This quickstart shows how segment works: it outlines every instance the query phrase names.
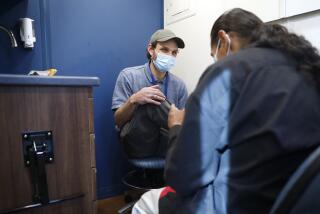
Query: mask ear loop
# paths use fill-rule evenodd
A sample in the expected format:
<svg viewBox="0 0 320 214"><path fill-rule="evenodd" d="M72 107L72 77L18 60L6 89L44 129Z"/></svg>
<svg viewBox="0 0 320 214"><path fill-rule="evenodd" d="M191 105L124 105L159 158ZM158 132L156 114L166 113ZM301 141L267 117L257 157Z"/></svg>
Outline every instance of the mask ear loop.
<svg viewBox="0 0 320 214"><path fill-rule="evenodd" d="M214 62L217 62L218 60L217 56L218 54L219 49L221 44L221 40L219 37L215 53L213 59L214 57ZM230 54L231 48L231 40L228 34L226 34L226 37L228 41L228 45L227 56Z"/></svg>
<svg viewBox="0 0 320 214"><path fill-rule="evenodd" d="M228 34L226 34L227 40L228 40L228 44L227 57L230 53L231 49L231 40Z"/></svg>
<svg viewBox="0 0 320 214"><path fill-rule="evenodd" d="M216 49L214 56L215 57L213 57L215 62L218 61L217 55L218 53L218 49L219 51L221 41L219 37Z"/></svg>

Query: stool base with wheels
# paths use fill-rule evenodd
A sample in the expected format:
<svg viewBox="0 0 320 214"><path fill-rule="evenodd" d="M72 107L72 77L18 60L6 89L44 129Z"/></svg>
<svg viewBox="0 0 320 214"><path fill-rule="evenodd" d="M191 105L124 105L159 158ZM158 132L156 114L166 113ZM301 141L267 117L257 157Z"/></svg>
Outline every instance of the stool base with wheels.
<svg viewBox="0 0 320 214"><path fill-rule="evenodd" d="M148 158L144 159L129 159L130 163L138 169L133 170L128 173L123 177L122 181L127 187L137 193L135 195L128 193L131 191L126 191L125 194L124 199L127 205L121 208L118 212L120 214L126 213L130 213L131 210L135 203L139 199L142 194L151 189L154 189L164 187L165 185L163 174L164 165L165 163L164 159L158 158Z"/></svg>

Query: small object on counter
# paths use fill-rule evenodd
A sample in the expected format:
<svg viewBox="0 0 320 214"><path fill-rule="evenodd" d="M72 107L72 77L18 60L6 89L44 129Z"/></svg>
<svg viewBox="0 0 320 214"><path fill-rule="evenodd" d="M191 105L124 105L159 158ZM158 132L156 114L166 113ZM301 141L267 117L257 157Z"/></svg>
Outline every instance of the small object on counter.
<svg viewBox="0 0 320 214"><path fill-rule="evenodd" d="M57 70L58 69L54 69L52 68L50 69L45 70L41 71L37 70L32 70L27 74L30 75L45 76L54 76L56 74Z"/></svg>

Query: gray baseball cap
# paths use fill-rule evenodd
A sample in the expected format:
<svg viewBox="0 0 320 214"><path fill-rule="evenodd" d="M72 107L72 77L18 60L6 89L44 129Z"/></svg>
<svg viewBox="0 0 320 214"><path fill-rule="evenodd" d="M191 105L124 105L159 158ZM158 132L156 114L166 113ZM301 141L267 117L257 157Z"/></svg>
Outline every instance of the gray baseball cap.
<svg viewBox="0 0 320 214"><path fill-rule="evenodd" d="M171 30L165 29L161 29L159 30L158 30L154 33L153 34L150 39L150 43L156 42L156 41L160 42L164 42L172 39L176 41L178 48L179 48L183 49L185 46L184 41L180 38L175 35Z"/></svg>

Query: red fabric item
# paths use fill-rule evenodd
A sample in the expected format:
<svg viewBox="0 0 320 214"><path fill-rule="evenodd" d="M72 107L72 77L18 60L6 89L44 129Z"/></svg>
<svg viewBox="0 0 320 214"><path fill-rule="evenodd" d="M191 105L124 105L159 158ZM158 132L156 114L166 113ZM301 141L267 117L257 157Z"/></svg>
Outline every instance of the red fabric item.
<svg viewBox="0 0 320 214"><path fill-rule="evenodd" d="M164 188L160 195L160 199L164 197L169 193L172 192L172 193L176 193L176 191L169 186L168 186Z"/></svg>

